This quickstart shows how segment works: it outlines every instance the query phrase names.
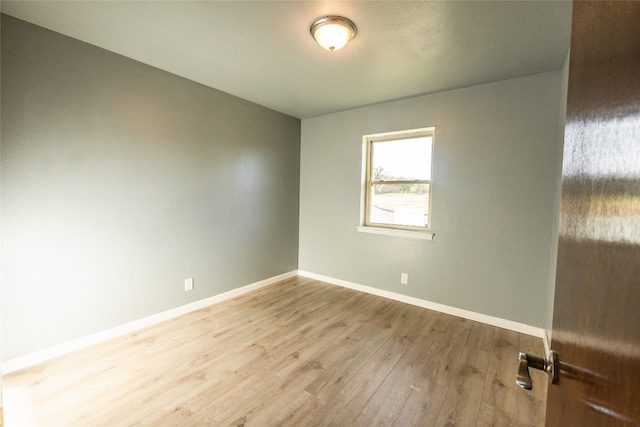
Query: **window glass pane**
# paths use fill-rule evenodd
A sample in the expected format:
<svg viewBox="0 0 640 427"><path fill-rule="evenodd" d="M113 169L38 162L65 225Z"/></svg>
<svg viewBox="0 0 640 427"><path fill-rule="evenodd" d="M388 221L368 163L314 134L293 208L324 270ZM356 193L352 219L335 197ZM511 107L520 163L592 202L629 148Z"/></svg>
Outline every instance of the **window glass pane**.
<svg viewBox="0 0 640 427"><path fill-rule="evenodd" d="M431 180L431 171L432 137L423 137L387 141L373 142L372 147L372 179L389 181L396 180Z"/></svg>
<svg viewBox="0 0 640 427"><path fill-rule="evenodd" d="M415 184L374 184L371 189L371 199L369 217L370 222L376 223L397 225L404 226L419 226L424 227L428 224L429 188L430 184Z"/></svg>

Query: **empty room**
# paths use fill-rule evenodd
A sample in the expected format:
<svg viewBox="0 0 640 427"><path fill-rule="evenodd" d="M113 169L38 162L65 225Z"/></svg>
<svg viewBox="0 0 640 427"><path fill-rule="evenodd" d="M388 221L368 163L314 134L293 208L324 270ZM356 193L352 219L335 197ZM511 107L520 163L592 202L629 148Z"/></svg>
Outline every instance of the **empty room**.
<svg viewBox="0 0 640 427"><path fill-rule="evenodd" d="M1 1L1 165L0 420L7 426L500 426L639 425L640 391L640 168L640 2L499 1Z"/></svg>

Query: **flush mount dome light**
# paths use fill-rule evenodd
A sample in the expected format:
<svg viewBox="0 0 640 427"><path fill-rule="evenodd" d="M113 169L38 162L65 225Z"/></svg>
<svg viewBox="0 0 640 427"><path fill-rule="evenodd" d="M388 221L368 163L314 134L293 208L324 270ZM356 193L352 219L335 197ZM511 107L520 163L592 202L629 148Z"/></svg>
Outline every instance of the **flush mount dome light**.
<svg viewBox="0 0 640 427"><path fill-rule="evenodd" d="M331 15L319 18L314 21L310 28L310 33L319 45L325 49L333 52L342 48L355 36L357 30L355 24L350 20L341 16Z"/></svg>

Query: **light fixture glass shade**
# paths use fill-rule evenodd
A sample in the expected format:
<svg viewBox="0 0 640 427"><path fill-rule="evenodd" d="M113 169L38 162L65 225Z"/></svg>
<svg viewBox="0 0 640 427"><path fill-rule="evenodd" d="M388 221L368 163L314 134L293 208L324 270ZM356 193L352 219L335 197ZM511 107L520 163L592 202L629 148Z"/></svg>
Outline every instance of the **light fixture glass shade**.
<svg viewBox="0 0 640 427"><path fill-rule="evenodd" d="M335 51L341 49L355 36L357 30L355 24L349 19L339 16L332 15L319 18L311 25L310 33L320 46L329 51Z"/></svg>

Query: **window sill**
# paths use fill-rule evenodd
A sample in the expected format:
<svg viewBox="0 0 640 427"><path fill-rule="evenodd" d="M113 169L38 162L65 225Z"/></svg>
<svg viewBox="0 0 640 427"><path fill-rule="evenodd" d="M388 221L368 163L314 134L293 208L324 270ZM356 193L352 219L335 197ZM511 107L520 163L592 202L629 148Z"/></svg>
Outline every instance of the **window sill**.
<svg viewBox="0 0 640 427"><path fill-rule="evenodd" d="M388 235L392 236L425 240L433 240L435 234L430 232L413 231L382 228L377 227L365 226L358 226L356 231L366 233L375 234Z"/></svg>

